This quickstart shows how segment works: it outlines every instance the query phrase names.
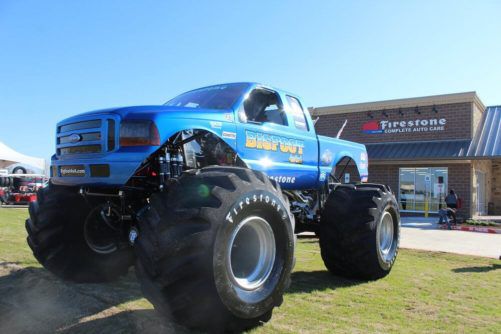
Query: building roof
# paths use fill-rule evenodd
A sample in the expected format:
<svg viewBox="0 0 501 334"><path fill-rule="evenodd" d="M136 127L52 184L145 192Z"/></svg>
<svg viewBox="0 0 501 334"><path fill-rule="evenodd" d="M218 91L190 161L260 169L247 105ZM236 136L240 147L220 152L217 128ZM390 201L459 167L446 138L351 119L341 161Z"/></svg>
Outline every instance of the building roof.
<svg viewBox="0 0 501 334"><path fill-rule="evenodd" d="M358 112L366 112L372 110L390 109L407 108L419 106L428 106L446 104L463 103L468 102L476 104L483 111L485 107L477 95L475 91L467 92L420 97L399 99L371 102L319 107L311 108L310 111L313 116L331 114L338 114Z"/></svg>
<svg viewBox="0 0 501 334"><path fill-rule="evenodd" d="M467 157L486 157L501 156L501 106L495 106L487 108L483 115L475 136L471 142L471 144L467 152Z"/></svg>
<svg viewBox="0 0 501 334"><path fill-rule="evenodd" d="M430 159L465 159L471 142L471 140L447 140L445 141L422 141L410 142L388 143L366 144L369 160L407 160Z"/></svg>

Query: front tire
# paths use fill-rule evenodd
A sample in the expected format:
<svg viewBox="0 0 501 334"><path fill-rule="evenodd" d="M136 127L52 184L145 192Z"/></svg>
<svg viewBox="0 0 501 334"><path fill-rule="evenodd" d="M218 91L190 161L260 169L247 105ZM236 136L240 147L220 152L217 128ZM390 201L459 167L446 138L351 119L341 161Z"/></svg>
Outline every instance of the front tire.
<svg viewBox="0 0 501 334"><path fill-rule="evenodd" d="M328 198L321 218L319 238L322 258L327 269L333 274L352 278L371 280L384 277L390 272L397 256L400 236L400 218L398 205L394 196L387 186L372 184L363 184L359 185L341 185L331 192Z"/></svg>
<svg viewBox="0 0 501 334"><path fill-rule="evenodd" d="M184 326L209 332L239 331L257 326L270 319L273 308L282 304L284 290L289 285L294 253L293 221L287 203L278 186L274 184L262 173L236 167L208 167L197 172L184 174L164 193L152 194L149 210L140 218L140 231L136 246L138 258L136 271L144 293L158 311Z"/></svg>
<svg viewBox="0 0 501 334"><path fill-rule="evenodd" d="M28 233L27 241L35 257L44 267L57 276L63 279L81 283L88 283L112 281L125 274L134 262L134 253L131 247L124 247L108 254L101 254L93 251L85 240L84 225L92 210L82 196L78 194L77 189L49 184L49 186L40 190L37 194L37 201L31 202L29 208L30 218L26 220L25 226Z"/></svg>

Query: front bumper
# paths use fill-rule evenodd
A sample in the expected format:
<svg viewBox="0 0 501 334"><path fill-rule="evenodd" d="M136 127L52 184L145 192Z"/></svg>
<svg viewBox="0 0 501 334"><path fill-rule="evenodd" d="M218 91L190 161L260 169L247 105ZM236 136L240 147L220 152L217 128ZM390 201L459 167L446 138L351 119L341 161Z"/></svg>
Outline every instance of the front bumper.
<svg viewBox="0 0 501 334"><path fill-rule="evenodd" d="M76 161L72 163L71 161L65 162L63 163L57 162L51 166L51 181L55 184L69 186L81 186L85 185L92 186L120 186L125 184L132 175L139 165L135 162L125 162L110 164L82 164L81 161ZM63 166L68 166L72 168L81 166L83 168L84 172L82 176L67 175L62 175L61 171ZM93 170L98 166L104 168L101 166L108 166L109 176L101 176L94 174L96 173L91 174L91 167Z"/></svg>
<svg viewBox="0 0 501 334"><path fill-rule="evenodd" d="M63 160L53 156L51 163L51 182L58 185L71 186L91 186L114 187L125 185L131 177L141 165L143 161L153 153L159 147L132 147L125 149L120 149L116 152L107 154L99 157L86 158L78 157L73 158L65 157Z"/></svg>

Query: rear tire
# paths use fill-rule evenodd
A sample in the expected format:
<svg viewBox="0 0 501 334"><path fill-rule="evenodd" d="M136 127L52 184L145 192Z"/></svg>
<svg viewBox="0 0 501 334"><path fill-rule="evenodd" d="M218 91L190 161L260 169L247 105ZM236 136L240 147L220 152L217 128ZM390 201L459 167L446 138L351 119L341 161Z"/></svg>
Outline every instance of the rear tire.
<svg viewBox="0 0 501 334"><path fill-rule="evenodd" d="M164 193L156 193L151 196L149 209L139 219L139 235L136 246L138 260L136 270L145 297L150 300L157 310L181 325L199 330L212 332L239 331L254 327L270 319L273 308L282 304L284 290L289 285L294 253L293 219L289 211L288 203L281 193L279 186L275 185L262 173L235 167L207 167L195 173L186 173Z"/></svg>
<svg viewBox="0 0 501 334"><path fill-rule="evenodd" d="M319 238L322 258L327 269L333 274L352 278L372 280L384 277L390 272L397 255L400 236L400 218L398 204L388 187L381 185L367 184L365 185L341 185L331 192L328 198L321 218Z"/></svg>
<svg viewBox="0 0 501 334"><path fill-rule="evenodd" d="M126 274L129 268L134 262L134 253L131 247L119 249L109 254L100 254L93 251L86 242L84 236L84 225L86 218L91 211L90 207L76 189L50 184L49 186L40 190L37 195L37 201L31 202L29 208L30 218L26 220L26 229L28 233L27 241L36 259L48 270L62 279L77 282L103 282L115 280L120 276Z"/></svg>

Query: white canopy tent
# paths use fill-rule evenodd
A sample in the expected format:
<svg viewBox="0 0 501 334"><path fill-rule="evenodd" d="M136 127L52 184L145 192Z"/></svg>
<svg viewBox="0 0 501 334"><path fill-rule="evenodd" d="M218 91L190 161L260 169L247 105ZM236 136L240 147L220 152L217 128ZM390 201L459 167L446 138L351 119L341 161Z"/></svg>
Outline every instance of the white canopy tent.
<svg viewBox="0 0 501 334"><path fill-rule="evenodd" d="M42 171L45 171L45 159L28 156L20 153L12 149L6 145L2 142L0 142L0 168L5 168L13 164L18 163L24 165L28 167L34 167Z"/></svg>

